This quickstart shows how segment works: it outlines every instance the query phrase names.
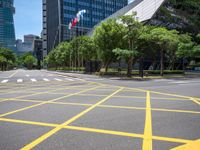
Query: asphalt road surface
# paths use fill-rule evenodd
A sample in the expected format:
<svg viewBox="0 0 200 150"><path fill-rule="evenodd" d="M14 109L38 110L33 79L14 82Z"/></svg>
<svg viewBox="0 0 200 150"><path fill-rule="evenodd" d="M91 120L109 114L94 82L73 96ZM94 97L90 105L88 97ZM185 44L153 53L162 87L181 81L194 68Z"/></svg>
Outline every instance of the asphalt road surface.
<svg viewBox="0 0 200 150"><path fill-rule="evenodd" d="M14 71L0 72L0 150L16 150L20 149L25 150L29 149L46 150L152 150L167 150L171 149L176 150L200 150L200 79L165 79L146 81L141 81L121 80L117 78L100 78L95 76L70 73L63 73L44 71L12 70Z"/></svg>

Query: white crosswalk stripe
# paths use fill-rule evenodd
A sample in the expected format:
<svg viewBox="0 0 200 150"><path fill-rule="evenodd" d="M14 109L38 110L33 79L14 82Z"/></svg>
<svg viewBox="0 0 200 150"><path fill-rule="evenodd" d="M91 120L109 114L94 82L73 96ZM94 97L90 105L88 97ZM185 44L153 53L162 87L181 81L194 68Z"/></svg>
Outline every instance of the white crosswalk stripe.
<svg viewBox="0 0 200 150"><path fill-rule="evenodd" d="M32 82L37 82L37 80L35 79L31 79Z"/></svg>
<svg viewBox="0 0 200 150"><path fill-rule="evenodd" d="M83 81L83 79L77 78L74 79L76 80Z"/></svg>
<svg viewBox="0 0 200 150"><path fill-rule="evenodd" d="M61 79L55 78L56 81L63 81Z"/></svg>
<svg viewBox="0 0 200 150"><path fill-rule="evenodd" d="M23 79L17 79L18 84L19 83L23 82Z"/></svg>
<svg viewBox="0 0 200 150"><path fill-rule="evenodd" d="M2 83L6 83L10 80L4 80L2 81L0 82Z"/></svg>
<svg viewBox="0 0 200 150"><path fill-rule="evenodd" d="M75 80L68 78L64 78L69 81L73 81Z"/></svg>
<svg viewBox="0 0 200 150"><path fill-rule="evenodd" d="M186 84L191 82L185 81L174 81L176 82L172 82L170 83L179 84Z"/></svg>
<svg viewBox="0 0 200 150"><path fill-rule="evenodd" d="M50 81L49 79L45 78L42 79L47 82Z"/></svg>

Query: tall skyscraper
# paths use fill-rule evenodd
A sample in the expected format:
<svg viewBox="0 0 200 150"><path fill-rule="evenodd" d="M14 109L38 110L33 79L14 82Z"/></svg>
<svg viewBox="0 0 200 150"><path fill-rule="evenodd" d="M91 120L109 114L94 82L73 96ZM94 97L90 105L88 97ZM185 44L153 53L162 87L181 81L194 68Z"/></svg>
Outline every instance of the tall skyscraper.
<svg viewBox="0 0 200 150"><path fill-rule="evenodd" d="M122 8L128 4L128 0L43 0L43 42L44 56L60 42L63 41L69 40L76 36L81 35L86 33L97 24L102 20L106 18L118 10ZM72 19L76 17L77 12L84 9L87 12L84 14L84 18L71 30L68 29L68 26Z"/></svg>
<svg viewBox="0 0 200 150"><path fill-rule="evenodd" d="M14 23L13 14L15 13L15 9L13 5L14 1L15 0L0 0L0 45L1 47L5 47L11 49L15 51L16 50L15 41L15 34Z"/></svg>

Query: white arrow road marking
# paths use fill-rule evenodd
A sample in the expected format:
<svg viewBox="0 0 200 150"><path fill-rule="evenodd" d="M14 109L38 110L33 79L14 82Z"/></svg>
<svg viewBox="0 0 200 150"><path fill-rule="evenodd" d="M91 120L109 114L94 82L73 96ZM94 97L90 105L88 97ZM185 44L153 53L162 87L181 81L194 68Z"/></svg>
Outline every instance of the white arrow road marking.
<svg viewBox="0 0 200 150"><path fill-rule="evenodd" d="M37 80L35 79L31 79L32 82L37 82Z"/></svg>
<svg viewBox="0 0 200 150"><path fill-rule="evenodd" d="M63 81L61 79L55 78L56 81Z"/></svg>
<svg viewBox="0 0 200 150"><path fill-rule="evenodd" d="M48 82L49 80L50 79L44 78L43 79L43 80Z"/></svg>
<svg viewBox="0 0 200 150"><path fill-rule="evenodd" d="M22 79L18 79L17 82L20 83L24 81Z"/></svg>
<svg viewBox="0 0 200 150"><path fill-rule="evenodd" d="M1 81L1 83L7 83L8 81L9 80L5 80Z"/></svg>

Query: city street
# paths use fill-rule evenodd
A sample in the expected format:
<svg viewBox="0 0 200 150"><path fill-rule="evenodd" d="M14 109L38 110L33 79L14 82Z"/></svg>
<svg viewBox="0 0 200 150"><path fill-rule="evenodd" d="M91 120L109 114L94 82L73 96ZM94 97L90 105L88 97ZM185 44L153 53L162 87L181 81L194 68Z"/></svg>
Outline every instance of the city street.
<svg viewBox="0 0 200 150"><path fill-rule="evenodd" d="M155 150L181 150L185 149L198 150L200 145L200 78L182 79L153 79L148 81L122 80L118 78L103 78L91 75L68 73L64 73L42 70L24 70L16 70L4 72L0 72L0 149L5 150L14 150L20 149L25 150L29 149L58 150Z"/></svg>

